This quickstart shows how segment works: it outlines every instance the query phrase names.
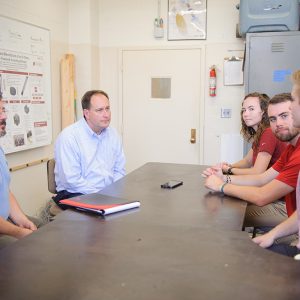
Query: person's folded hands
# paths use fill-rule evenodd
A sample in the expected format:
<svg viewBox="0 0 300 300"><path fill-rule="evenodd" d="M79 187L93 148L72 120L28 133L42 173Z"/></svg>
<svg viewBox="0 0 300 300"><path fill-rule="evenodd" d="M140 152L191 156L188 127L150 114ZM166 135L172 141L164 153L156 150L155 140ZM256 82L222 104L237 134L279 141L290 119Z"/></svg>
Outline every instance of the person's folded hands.
<svg viewBox="0 0 300 300"><path fill-rule="evenodd" d="M220 192L221 190L221 188L224 183L224 182L221 178L214 174L209 176L208 176L205 181L205 187L213 191Z"/></svg>

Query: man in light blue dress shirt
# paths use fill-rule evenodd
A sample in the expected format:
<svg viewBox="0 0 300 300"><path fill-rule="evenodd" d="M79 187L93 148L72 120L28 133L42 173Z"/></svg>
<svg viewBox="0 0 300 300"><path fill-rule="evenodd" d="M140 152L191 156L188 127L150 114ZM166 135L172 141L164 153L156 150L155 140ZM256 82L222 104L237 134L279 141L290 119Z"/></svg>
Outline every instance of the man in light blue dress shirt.
<svg viewBox="0 0 300 300"><path fill-rule="evenodd" d="M125 175L125 158L121 140L116 130L110 126L111 116L109 98L107 94L100 90L93 90L85 93L82 99L83 118L63 130L58 137L55 146L55 178L58 194L54 199L57 204L59 200L83 194L97 193L107 186L121 178Z"/></svg>

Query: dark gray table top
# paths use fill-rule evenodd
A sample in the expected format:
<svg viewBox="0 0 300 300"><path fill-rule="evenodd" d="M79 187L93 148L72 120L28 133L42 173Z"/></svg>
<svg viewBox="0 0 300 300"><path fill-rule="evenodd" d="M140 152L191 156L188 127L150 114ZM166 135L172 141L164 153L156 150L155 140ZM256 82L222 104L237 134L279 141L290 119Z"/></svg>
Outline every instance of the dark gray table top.
<svg viewBox="0 0 300 300"><path fill-rule="evenodd" d="M149 163L104 190L103 194L141 201L140 209L113 215L104 218L80 212L69 210L59 215L57 219L33 234L0 251L0 299L131 299L235 299L300 299L300 264L292 259L261 249L251 241L246 233L241 230L246 204L240 200L209 193L203 186L203 181L200 177L202 166ZM174 190L162 190L159 185L171 179L184 180L184 185Z"/></svg>

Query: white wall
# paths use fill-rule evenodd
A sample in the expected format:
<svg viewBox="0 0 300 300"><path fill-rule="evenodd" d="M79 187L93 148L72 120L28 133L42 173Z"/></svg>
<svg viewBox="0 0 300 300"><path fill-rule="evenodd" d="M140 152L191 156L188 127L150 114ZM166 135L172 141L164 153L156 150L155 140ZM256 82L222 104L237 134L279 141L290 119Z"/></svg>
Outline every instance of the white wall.
<svg viewBox="0 0 300 300"><path fill-rule="evenodd" d="M119 50L123 48L138 47L156 47L197 46L204 47L206 51L204 76L205 74L205 89L201 100L202 118L201 122L204 128L204 143L201 163L210 164L217 162L221 158L220 147L220 138L223 133L238 133L240 128L240 106L244 91L244 86L223 86L223 58L235 55L242 55L244 47L243 40L236 38L236 25L238 21L238 11L235 7L237 0L207 0L207 39L194 41L168 41L166 28L164 38L160 40L153 37L153 22L157 14L157 1L141 0L99 0L99 22L100 26L99 33L100 57L100 86L109 93L114 101L114 107L119 107L121 99L121 94L119 78L121 62L119 56ZM208 81L209 69L210 65L216 65L218 73L217 92L217 97L213 98L208 96ZM161 13L166 27L167 23L167 16L168 0L161 0ZM117 110L113 112L113 125L121 129L121 112ZM221 119L221 108L232 108L232 119Z"/></svg>
<svg viewBox="0 0 300 300"><path fill-rule="evenodd" d="M61 128L60 107L60 78L59 63L61 58L68 50L68 2L65 0L0 0L0 11L1 15L9 17L50 29L51 41L51 68L52 90L52 109L53 131L53 139L54 141ZM46 164L43 163L38 165L19 170L11 173L12 180L11 185L11 189L15 194L25 213L35 216L43 204L50 199L50 195L47 189ZM11 167L37 160L46 157L53 157L53 145L20 152L7 155L8 164Z"/></svg>
<svg viewBox="0 0 300 300"><path fill-rule="evenodd" d="M69 6L68 10L69 18L69 51L75 55L75 82L77 93L77 116L78 118L82 117L82 112L80 100L83 94L88 90L100 88L99 77L99 39L98 41L99 32L98 0L68 0Z"/></svg>

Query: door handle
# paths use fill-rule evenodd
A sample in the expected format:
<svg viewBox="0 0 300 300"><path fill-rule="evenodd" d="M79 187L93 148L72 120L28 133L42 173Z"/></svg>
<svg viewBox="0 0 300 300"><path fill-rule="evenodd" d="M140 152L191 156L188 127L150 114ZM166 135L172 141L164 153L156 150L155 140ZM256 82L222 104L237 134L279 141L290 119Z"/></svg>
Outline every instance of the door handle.
<svg viewBox="0 0 300 300"><path fill-rule="evenodd" d="M196 144L196 129L191 129L191 132L190 143L194 144L195 142Z"/></svg>

